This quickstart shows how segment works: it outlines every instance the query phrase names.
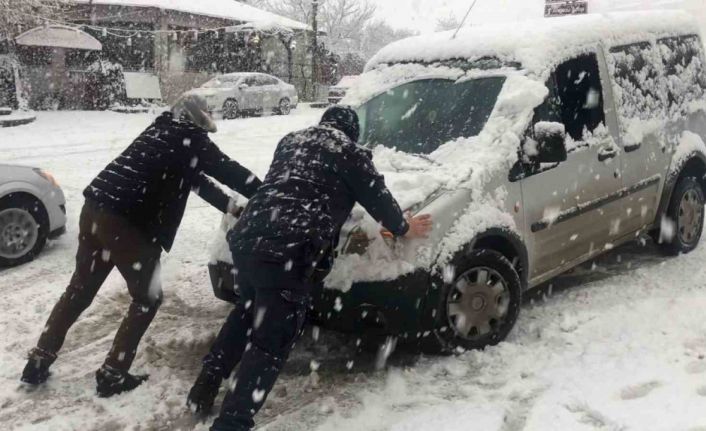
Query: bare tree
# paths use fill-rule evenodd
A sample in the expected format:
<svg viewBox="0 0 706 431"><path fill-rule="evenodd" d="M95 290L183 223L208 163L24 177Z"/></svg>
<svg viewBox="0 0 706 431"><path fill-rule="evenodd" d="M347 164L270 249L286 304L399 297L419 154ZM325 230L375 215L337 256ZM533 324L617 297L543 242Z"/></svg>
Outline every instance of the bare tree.
<svg viewBox="0 0 706 431"><path fill-rule="evenodd" d="M461 24L460 20L456 16L449 14L448 16L437 19L436 30L439 31L457 30Z"/></svg>
<svg viewBox="0 0 706 431"><path fill-rule="evenodd" d="M377 8L368 0L319 0L319 11L318 15L319 29L327 34L323 39L330 50L340 55L360 51L363 30L371 21ZM248 3L287 17L308 23L312 22L312 0L250 0Z"/></svg>
<svg viewBox="0 0 706 431"><path fill-rule="evenodd" d="M322 24L322 28L326 33L325 40L330 50L340 55L360 50L362 30L368 25L374 16L377 7L365 0L326 0L323 6L320 17Z"/></svg>
<svg viewBox="0 0 706 431"><path fill-rule="evenodd" d="M417 35L414 31L402 29L394 29L383 21L371 21L362 31L360 46L359 50L364 59L369 59L382 48L387 45L398 40Z"/></svg>

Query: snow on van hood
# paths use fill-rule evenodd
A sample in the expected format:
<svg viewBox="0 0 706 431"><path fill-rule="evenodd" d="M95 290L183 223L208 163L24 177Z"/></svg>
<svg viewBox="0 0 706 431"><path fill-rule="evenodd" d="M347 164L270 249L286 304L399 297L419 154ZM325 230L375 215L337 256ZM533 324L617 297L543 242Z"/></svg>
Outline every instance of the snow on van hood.
<svg viewBox="0 0 706 431"><path fill-rule="evenodd" d="M543 84L519 74L509 75L486 127L479 136L459 139L445 144L425 158L378 146L374 152L375 165L385 177L388 187L403 208L422 203L439 189L451 193L460 189L471 195L471 203L460 213L456 222L447 229L435 232L429 240L399 241L391 247L381 238L379 225L358 205L354 210L348 225L343 231L344 236L354 224L363 229L372 241L364 255L341 254L325 284L328 288L348 291L354 282L393 280L421 268L427 270L440 269L452 259L454 255L476 235L494 226L515 230L513 217L504 211L506 191L501 187L494 190L488 189L492 180L504 177L516 161L521 138L531 118L534 108L542 103L549 91Z"/></svg>

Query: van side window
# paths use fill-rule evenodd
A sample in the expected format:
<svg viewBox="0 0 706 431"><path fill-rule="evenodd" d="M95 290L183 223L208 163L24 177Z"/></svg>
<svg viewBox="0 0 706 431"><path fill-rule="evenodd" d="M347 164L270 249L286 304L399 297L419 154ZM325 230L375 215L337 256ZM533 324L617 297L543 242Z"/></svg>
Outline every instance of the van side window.
<svg viewBox="0 0 706 431"><path fill-rule="evenodd" d="M556 68L555 77L559 101L561 121L565 125L567 134L576 141L583 141L584 132L591 132L605 121L602 86L596 54L586 54L565 62Z"/></svg>
<svg viewBox="0 0 706 431"><path fill-rule="evenodd" d="M614 78L614 95L620 116L627 120L632 119L646 120L663 117L664 113L664 103L661 80L661 75L657 67L655 52L650 42L642 43L611 48L607 59L609 68Z"/></svg>
<svg viewBox="0 0 706 431"><path fill-rule="evenodd" d="M698 36L681 36L661 39L657 41L666 77L670 110L672 114L682 112L687 108L686 104L703 98L706 91L706 79L704 67L703 47Z"/></svg>

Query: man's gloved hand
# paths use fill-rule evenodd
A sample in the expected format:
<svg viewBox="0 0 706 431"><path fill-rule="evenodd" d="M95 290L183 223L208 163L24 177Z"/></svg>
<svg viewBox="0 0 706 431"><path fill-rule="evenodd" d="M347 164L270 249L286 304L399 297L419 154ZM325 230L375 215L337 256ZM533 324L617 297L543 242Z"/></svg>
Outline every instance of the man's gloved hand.
<svg viewBox="0 0 706 431"><path fill-rule="evenodd" d="M227 212L238 219L241 216L245 209L243 206L238 205L237 201L235 199L231 199L228 205Z"/></svg>
<svg viewBox="0 0 706 431"><path fill-rule="evenodd" d="M237 218L241 218L240 217L243 213L245 209L245 208L240 206L236 206L229 210L229 212L230 214Z"/></svg>

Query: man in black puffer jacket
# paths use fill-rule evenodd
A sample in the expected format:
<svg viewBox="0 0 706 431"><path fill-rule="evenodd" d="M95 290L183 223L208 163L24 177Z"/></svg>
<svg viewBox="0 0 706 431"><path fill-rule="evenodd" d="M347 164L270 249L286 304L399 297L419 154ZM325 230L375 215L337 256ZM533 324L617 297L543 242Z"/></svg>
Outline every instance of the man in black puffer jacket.
<svg viewBox="0 0 706 431"><path fill-rule="evenodd" d="M357 114L348 107L332 107L325 113L319 126L288 135L278 144L269 173L262 186L251 200L242 216L228 236L236 270L236 283L239 289L240 300L224 325L209 353L204 359L203 369L189 396L188 403L197 411L207 412L212 406L220 385L242 358L235 387L226 397L219 416L211 429L215 431L247 431L254 426L253 417L263 404L302 329L312 290L328 273L341 228L357 201L394 236L416 238L426 236L431 229L430 216L406 218L373 164L371 151L357 145L359 126Z"/></svg>
<svg viewBox="0 0 706 431"><path fill-rule="evenodd" d="M146 376L134 376L128 373L140 341L155 315L162 299L159 266L162 249L169 252L182 219L188 197L192 190L223 212L236 210L234 203L209 177L250 198L262 183L248 170L226 156L208 137L208 132L216 132L216 127L207 112L206 100L197 96L183 96L170 112L164 113L117 158L106 167L84 191L86 201L80 217L79 245L75 272L66 291L54 308L22 375L22 381L36 385L44 382L69 329L88 306L113 268L117 267L126 282L132 301L104 364L96 374L98 394L105 397L133 389L146 380Z"/></svg>

